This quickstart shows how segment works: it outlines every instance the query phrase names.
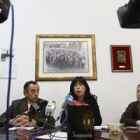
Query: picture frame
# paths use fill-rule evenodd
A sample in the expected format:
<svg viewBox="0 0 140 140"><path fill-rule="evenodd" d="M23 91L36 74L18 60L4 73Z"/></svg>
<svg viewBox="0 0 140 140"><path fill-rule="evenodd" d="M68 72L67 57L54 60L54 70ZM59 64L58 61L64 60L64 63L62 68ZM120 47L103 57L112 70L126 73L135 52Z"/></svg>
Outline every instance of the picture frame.
<svg viewBox="0 0 140 140"><path fill-rule="evenodd" d="M111 60L112 68L112 72L133 72L132 56L131 51L131 45L110 45L111 49Z"/></svg>
<svg viewBox="0 0 140 140"><path fill-rule="evenodd" d="M71 80L75 77L77 76L81 76L85 78L87 80L97 80L96 56L95 47L95 35L38 35L40 34L36 35L36 51L35 72L35 80L38 81L66 81Z"/></svg>

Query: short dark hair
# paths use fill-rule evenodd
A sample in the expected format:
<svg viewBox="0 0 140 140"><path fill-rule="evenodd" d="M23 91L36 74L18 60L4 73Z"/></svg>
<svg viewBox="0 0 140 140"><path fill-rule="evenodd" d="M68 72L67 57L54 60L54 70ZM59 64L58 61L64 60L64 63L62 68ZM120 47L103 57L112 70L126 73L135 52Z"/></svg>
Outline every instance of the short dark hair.
<svg viewBox="0 0 140 140"><path fill-rule="evenodd" d="M28 90L28 88L30 84L35 84L33 85L38 84L36 81L27 81L24 85L23 89L25 89L23 90L27 92Z"/></svg>

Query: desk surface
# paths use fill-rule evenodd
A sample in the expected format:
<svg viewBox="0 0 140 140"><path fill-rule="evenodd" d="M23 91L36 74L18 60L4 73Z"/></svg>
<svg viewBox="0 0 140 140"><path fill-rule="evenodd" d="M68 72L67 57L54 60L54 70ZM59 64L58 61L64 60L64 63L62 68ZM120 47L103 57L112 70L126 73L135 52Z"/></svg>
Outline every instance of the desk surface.
<svg viewBox="0 0 140 140"><path fill-rule="evenodd" d="M136 130L130 130L124 129L124 130L123 134L119 135L114 134L110 134L107 132L94 131L95 138L93 139L96 140L140 140L140 131ZM30 134L26 134L20 131L21 130L16 130L14 131L9 131L10 134L15 135L19 137L18 140L31 140ZM40 133L42 134L38 134L38 136L40 135L44 135L47 133ZM40 140L38 139L36 138L35 140ZM1 136L2 134L2 133L0 134ZM36 134L35 138L37 136ZM39 139L41 140L43 139Z"/></svg>
<svg viewBox="0 0 140 140"><path fill-rule="evenodd" d="M95 131L95 140L104 140L102 139L109 140L140 140L140 131L136 130L124 129L124 130L123 134L118 135L114 134L110 134L107 132L103 132Z"/></svg>

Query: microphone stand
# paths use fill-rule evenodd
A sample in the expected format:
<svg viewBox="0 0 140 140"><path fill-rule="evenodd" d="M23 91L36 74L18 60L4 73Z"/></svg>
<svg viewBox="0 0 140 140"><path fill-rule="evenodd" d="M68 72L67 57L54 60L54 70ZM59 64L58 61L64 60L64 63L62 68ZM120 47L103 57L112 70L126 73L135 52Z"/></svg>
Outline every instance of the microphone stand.
<svg viewBox="0 0 140 140"><path fill-rule="evenodd" d="M29 112L29 123L33 122L32 121L32 112Z"/></svg>
<svg viewBox="0 0 140 140"><path fill-rule="evenodd" d="M22 126L23 128L23 126L26 127L28 125L30 125L34 127L35 129L39 127L38 126L32 123L32 112L33 111L29 112L29 123L26 124Z"/></svg>
<svg viewBox="0 0 140 140"><path fill-rule="evenodd" d="M50 111L49 114L46 115L46 121L47 119L46 125L47 125L50 119L51 113Z"/></svg>

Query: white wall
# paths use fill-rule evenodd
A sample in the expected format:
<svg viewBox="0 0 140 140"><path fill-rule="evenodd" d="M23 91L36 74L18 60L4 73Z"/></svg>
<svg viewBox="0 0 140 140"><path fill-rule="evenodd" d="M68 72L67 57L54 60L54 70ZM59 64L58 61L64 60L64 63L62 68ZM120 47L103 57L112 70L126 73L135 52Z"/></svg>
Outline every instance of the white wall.
<svg viewBox="0 0 140 140"><path fill-rule="evenodd" d="M13 48L17 48L19 53L18 62L18 69L17 78L12 80L12 84L10 98L10 102L15 99L23 97L22 92L24 83L29 80L35 80L35 62L36 34L95 34L96 53L97 71L97 75L98 79L94 81L88 81L91 88L91 93L98 95L98 102L103 120L103 125L109 122L118 122L122 113L130 102L136 100L136 87L140 82L139 77L140 79L140 39L139 41L140 33L140 29L123 29L120 27L116 12L118 8L128 2L128 0L14 0L15 18L15 32L14 37ZM111 66L110 45L131 45L132 52L133 68L133 72L116 73L112 73ZM70 81L41 81L43 82L38 82L41 88L40 93L40 97L49 100L55 100L57 103L57 107L55 113L55 119L59 114L64 98L69 91ZM11 27L11 10L7 21L0 25L0 48L5 48L9 47L10 43ZM0 113L6 110L7 91L8 79L0 79Z"/></svg>

